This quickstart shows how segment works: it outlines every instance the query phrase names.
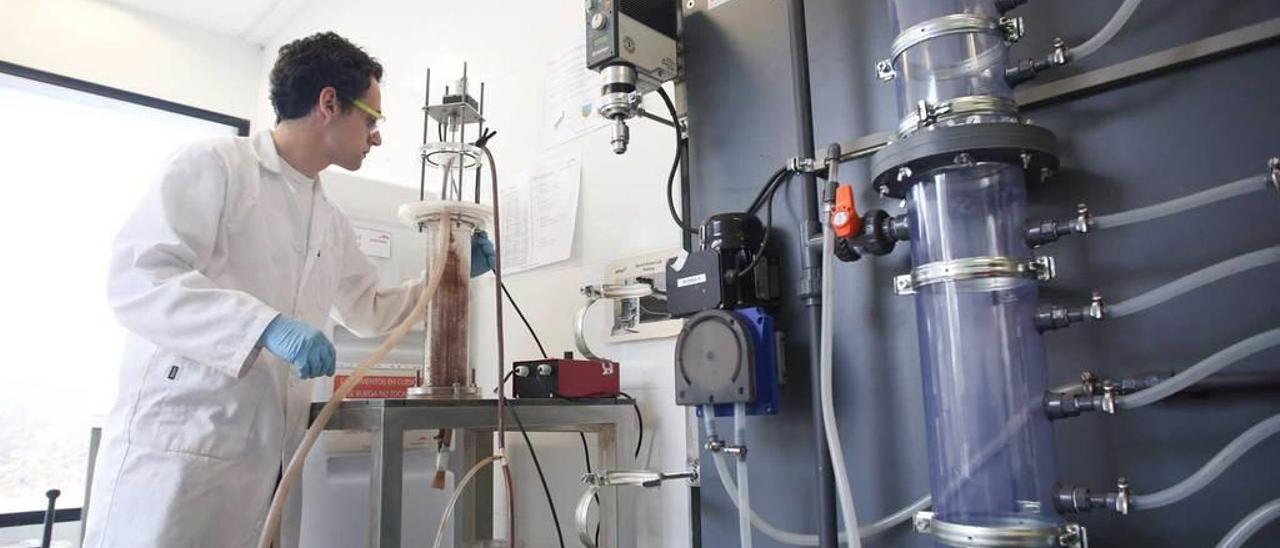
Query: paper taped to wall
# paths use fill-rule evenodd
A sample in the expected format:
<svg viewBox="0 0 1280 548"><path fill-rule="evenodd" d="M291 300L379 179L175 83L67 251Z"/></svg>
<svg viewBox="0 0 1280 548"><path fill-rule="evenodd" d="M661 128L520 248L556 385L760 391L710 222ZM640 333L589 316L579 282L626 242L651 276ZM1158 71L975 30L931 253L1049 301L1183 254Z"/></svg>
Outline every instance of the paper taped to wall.
<svg viewBox="0 0 1280 548"><path fill-rule="evenodd" d="M504 274L518 272L565 260L571 256L575 230L581 174L581 162L578 153L547 157L533 169L522 173L509 183L504 180L499 189L502 218L502 265Z"/></svg>
<svg viewBox="0 0 1280 548"><path fill-rule="evenodd" d="M543 149L550 148L607 125L608 121L599 116L595 111L595 100L599 94L600 78L597 73L585 67L585 44L580 43L575 46L564 48L546 62L541 128Z"/></svg>

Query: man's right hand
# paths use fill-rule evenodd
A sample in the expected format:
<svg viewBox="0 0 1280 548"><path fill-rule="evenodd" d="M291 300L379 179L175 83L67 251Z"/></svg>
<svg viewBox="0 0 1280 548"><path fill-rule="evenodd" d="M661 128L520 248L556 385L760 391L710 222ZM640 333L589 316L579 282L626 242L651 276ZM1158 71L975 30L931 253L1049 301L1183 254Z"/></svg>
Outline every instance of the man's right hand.
<svg viewBox="0 0 1280 548"><path fill-rule="evenodd" d="M335 360L336 354L332 344L320 331L304 323L279 315L268 324L259 340L261 345L281 359L291 363L301 378L305 379L322 376L332 376L335 370Z"/></svg>

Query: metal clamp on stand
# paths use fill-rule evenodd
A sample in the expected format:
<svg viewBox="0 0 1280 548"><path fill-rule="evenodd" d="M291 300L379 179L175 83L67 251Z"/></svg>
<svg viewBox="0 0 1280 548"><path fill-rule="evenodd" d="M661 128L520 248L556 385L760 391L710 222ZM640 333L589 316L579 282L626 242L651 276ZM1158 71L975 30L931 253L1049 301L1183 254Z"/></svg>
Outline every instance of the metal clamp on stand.
<svg viewBox="0 0 1280 548"><path fill-rule="evenodd" d="M602 299L637 299L651 295L653 291L653 286L646 284L631 284L627 285L615 284L602 284L598 286L585 286L580 290L589 300L576 312L573 326L575 345L580 353L588 359L598 360L604 359L594 353L589 347L585 334L585 326L587 314L593 304Z"/></svg>
<svg viewBox="0 0 1280 548"><path fill-rule="evenodd" d="M696 483L700 473L696 467L691 469L679 472L623 471L609 471L584 474L581 481L588 486L575 508L575 525L580 543L589 548L596 548L595 536L590 529L589 513L592 502L601 488L607 487L636 486L648 488L657 486L666 481L677 480L685 480Z"/></svg>
<svg viewBox="0 0 1280 548"><path fill-rule="evenodd" d="M1027 520L1016 520L1005 526L981 526L953 523L937 519L933 512L924 511L914 514L913 525L916 532L933 536L940 542L947 545L963 548L1017 548L1040 547L1087 548L1087 534L1084 527L1074 523L1066 523L1059 525L1050 525Z"/></svg>
<svg viewBox="0 0 1280 548"><path fill-rule="evenodd" d="M894 277L895 291L898 295L908 295L915 294L918 288L939 283L977 279L998 278L1033 278L1042 282L1048 281L1054 278L1057 273L1053 257L1043 256L1034 258L1028 261L1009 257L975 257L930 263L914 268L911 273Z"/></svg>

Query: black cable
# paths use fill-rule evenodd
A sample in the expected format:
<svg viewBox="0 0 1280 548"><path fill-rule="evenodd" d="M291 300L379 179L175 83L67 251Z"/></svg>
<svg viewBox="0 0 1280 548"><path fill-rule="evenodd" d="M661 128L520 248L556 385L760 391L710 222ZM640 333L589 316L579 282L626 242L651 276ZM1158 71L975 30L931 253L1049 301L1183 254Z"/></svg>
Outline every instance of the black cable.
<svg viewBox="0 0 1280 548"><path fill-rule="evenodd" d="M763 201L769 194L771 190L788 170L784 167L779 169L772 174L748 207L747 212L753 214L763 206Z"/></svg>
<svg viewBox="0 0 1280 548"><path fill-rule="evenodd" d="M675 155L668 178L666 191L667 203L672 220L684 231L693 234L697 234L698 230L690 226L686 221L681 219L675 208L673 193L675 176L680 163L682 149L687 146L687 141L682 137L676 109L665 89L658 87L657 91L665 104L673 120L677 122L674 126L676 139L676 146Z"/></svg>
<svg viewBox="0 0 1280 548"><path fill-rule="evenodd" d="M766 223L764 236L757 252L750 263L740 270L733 276L736 278L741 277L755 268L763 257L769 241L772 230L773 214L772 216L773 202L777 190L785 183L790 181L794 172L786 171L778 182L773 184L765 199L766 215Z"/></svg>
<svg viewBox="0 0 1280 548"><path fill-rule="evenodd" d="M533 445L515 409L516 405L507 405L506 408L509 409L528 448L540 480L549 507L551 512L559 543L560 548L565 548L564 540L562 531L555 505L539 460Z"/></svg>
<svg viewBox="0 0 1280 548"><path fill-rule="evenodd" d="M514 308L538 347L544 359L549 357L544 347L535 331L505 285L506 284L502 284L501 289L510 303Z"/></svg>
<svg viewBox="0 0 1280 548"><path fill-rule="evenodd" d="M636 447L634 453L634 458L638 460L644 437L644 428L643 417L637 401L635 398L625 392L618 391L620 395L626 397L632 405L636 415L638 426L638 438Z"/></svg>

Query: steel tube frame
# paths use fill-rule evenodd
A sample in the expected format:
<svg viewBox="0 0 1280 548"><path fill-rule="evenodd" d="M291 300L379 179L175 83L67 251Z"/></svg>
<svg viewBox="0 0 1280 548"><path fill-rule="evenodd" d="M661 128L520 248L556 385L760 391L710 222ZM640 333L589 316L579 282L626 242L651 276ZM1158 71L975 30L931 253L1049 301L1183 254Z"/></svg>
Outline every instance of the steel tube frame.
<svg viewBox="0 0 1280 548"><path fill-rule="evenodd" d="M368 431L372 433L372 472L370 478L371 510L369 547L374 548L401 548L403 453L404 433L408 431L450 429L463 430L456 458L450 460L450 470L457 479L475 462L492 454L494 447L493 433L497 430L497 399L433 400L388 399L344 402L327 425L326 430ZM600 470L619 470L619 442L634 440L633 417L629 402L612 400L596 402L568 402L557 400L509 400L505 405L518 407L526 431L595 433L601 457ZM464 546L493 536L493 469L480 471L460 500L454 523L454 546ZM618 518L631 512L632 498L610 489L600 491L601 548L634 546L634 537L621 535ZM312 417L321 407L314 403Z"/></svg>

